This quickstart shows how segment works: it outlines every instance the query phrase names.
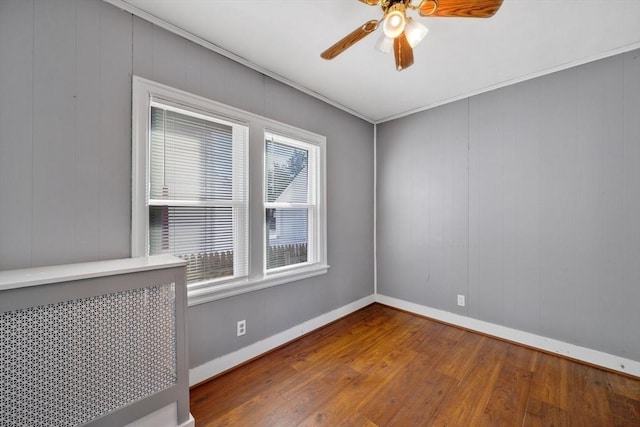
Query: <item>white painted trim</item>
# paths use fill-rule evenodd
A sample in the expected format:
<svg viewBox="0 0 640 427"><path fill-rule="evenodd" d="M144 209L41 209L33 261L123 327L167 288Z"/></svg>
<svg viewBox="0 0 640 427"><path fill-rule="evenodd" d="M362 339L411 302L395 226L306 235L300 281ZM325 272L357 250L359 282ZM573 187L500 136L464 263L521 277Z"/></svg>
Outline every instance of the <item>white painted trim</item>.
<svg viewBox="0 0 640 427"><path fill-rule="evenodd" d="M374 178L373 187L373 242L374 284L374 294L378 294L378 286L377 273L378 269L377 264L377 126L378 125L374 124L373 129L373 152L374 162L373 169L373 180Z"/></svg>
<svg viewBox="0 0 640 427"><path fill-rule="evenodd" d="M191 414L189 414L189 419L183 423L177 426L178 427L195 427L195 420ZM156 425L152 426L149 427L159 427Z"/></svg>
<svg viewBox="0 0 640 427"><path fill-rule="evenodd" d="M413 109L373 121L374 124L379 124L408 116L413 114L431 109L460 100L505 87L554 73L613 56L624 53L640 48L640 41L629 45L620 47L612 50L588 57L566 63L537 72L501 82L472 91L462 93L456 96L447 98Z"/></svg>
<svg viewBox="0 0 640 427"><path fill-rule="evenodd" d="M595 55L566 63L534 73L508 80L473 91L462 93L456 96L447 98L387 117L376 119L366 116L312 90L296 83L272 71L254 63L214 44L190 33L176 26L158 18L122 0L102 0L112 5L141 18L230 59L298 90L304 93L329 104L339 109L373 124L380 124L463 99L535 78L550 74L640 48L640 41Z"/></svg>
<svg viewBox="0 0 640 427"><path fill-rule="evenodd" d="M122 0L102 0L116 7L141 18L157 26L173 33L247 67L287 85L324 102L361 119L373 124L373 120L339 103L272 71L256 64L225 49L148 13Z"/></svg>
<svg viewBox="0 0 640 427"><path fill-rule="evenodd" d="M177 404L173 402L131 423L125 425L125 427L195 427L195 421L193 417L190 413L189 415L189 419L181 424L176 424L177 416Z"/></svg>
<svg viewBox="0 0 640 427"><path fill-rule="evenodd" d="M635 376L640 378L640 362L564 342L538 335L448 312L390 297L378 294L375 297L376 302L441 321L450 324L545 351L615 371Z"/></svg>
<svg viewBox="0 0 640 427"><path fill-rule="evenodd" d="M185 266L186 262L179 258L169 255L151 256L119 259L40 267L0 271L0 291L64 282L145 271Z"/></svg>
<svg viewBox="0 0 640 427"><path fill-rule="evenodd" d="M189 370L189 380L190 386L197 384L265 353L345 316L375 302L375 296L371 295L304 322L291 328L270 337L247 346L236 351L212 360Z"/></svg>
<svg viewBox="0 0 640 427"><path fill-rule="evenodd" d="M640 362L534 334L514 329L394 298L379 294L369 296L307 321L263 340L190 369L189 376L190 387L224 372L304 335L310 332L375 302L383 304L450 324L552 353L640 378Z"/></svg>
<svg viewBox="0 0 640 427"><path fill-rule="evenodd" d="M309 278L327 273L330 266L322 264L313 264L308 266L303 267L277 274L262 276L257 278L240 281L233 281L226 284L221 284L214 286L206 284L200 288L198 284L187 286L188 306L193 306L234 296L253 291L263 289Z"/></svg>

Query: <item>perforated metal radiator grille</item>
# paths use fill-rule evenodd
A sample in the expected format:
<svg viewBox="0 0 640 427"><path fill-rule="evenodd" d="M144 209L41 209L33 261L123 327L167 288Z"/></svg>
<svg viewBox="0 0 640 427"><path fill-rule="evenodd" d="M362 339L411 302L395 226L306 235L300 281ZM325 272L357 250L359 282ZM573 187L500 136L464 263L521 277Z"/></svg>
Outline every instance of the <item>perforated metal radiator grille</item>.
<svg viewBox="0 0 640 427"><path fill-rule="evenodd" d="M174 283L0 313L0 426L73 426L87 422L132 402L163 390L175 384L177 379L176 364L175 289Z"/></svg>

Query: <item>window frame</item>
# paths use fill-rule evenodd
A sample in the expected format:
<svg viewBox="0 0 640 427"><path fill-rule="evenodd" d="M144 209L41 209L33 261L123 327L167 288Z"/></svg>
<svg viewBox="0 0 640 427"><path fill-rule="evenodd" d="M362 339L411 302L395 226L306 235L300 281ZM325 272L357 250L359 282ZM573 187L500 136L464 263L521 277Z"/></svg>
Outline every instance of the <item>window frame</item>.
<svg viewBox="0 0 640 427"><path fill-rule="evenodd" d="M151 104L154 97L179 109L216 117L233 123L244 124L249 128L247 180L248 190L248 240L246 251L248 262L248 275L243 277L219 278L187 285L188 305L195 305L324 274L328 271L327 257L326 194L326 137L251 113L187 92L133 75L132 82L132 200L131 257L148 257L149 211L147 201L150 165L149 141ZM267 132L317 147L317 219L313 227L309 226L309 245L312 240L315 259L285 268L266 271L266 242L268 227L265 217L266 183L265 146Z"/></svg>
<svg viewBox="0 0 640 427"><path fill-rule="evenodd" d="M318 199L320 194L319 183L316 179L312 179L314 173L319 174L321 147L311 142L280 133L271 129L266 129L264 133L264 147L266 153L268 140L267 136L271 136L271 141L278 144L308 151L307 174L307 203L294 202L290 203L269 202L267 195L267 167L265 158L263 208L266 217L266 209L298 209L307 211L308 221L307 252L307 260L303 263L287 265L268 269L266 250L264 254L264 269L265 275L272 275L313 264L318 258L318 254L321 249L318 244L318 235L321 230L319 224L320 214L319 209L320 203ZM267 246L269 230L269 225L265 220L265 234L263 245ZM309 198L314 199L310 203Z"/></svg>
<svg viewBox="0 0 640 427"><path fill-rule="evenodd" d="M145 206L147 210L154 206L167 207L182 207L201 208L214 207L231 208L233 215L233 223L240 227L233 229L233 251L234 255L244 254L240 257L234 259L232 275L208 279L204 281L213 285L240 279L248 275L248 258L247 254L248 242L248 223L249 207L248 184L248 125L242 122L229 120L229 118L198 109L175 105L175 102L156 96L152 96L149 101L150 115L152 107L231 127L232 131L233 170L232 197L228 200L220 199L198 200L181 200L161 198L153 198L151 194L151 152L151 144L147 143L146 151L148 157L146 175ZM148 255L150 234L149 216L147 214L145 228L145 255ZM149 131L146 141L151 136ZM241 260L245 262L235 262Z"/></svg>

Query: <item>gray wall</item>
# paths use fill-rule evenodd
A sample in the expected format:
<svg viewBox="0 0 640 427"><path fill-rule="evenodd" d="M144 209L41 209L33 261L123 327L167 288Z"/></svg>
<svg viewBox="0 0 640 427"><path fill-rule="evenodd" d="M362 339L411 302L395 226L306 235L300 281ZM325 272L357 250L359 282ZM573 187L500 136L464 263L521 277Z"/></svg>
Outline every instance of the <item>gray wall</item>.
<svg viewBox="0 0 640 427"><path fill-rule="evenodd" d="M190 308L190 366L196 366L373 293L373 126L361 120L98 0L0 0L0 270L125 257L130 256L131 139L131 74L150 79L327 136L328 250L329 274ZM242 318L248 321L247 335L235 338L235 322Z"/></svg>
<svg viewBox="0 0 640 427"><path fill-rule="evenodd" d="M381 294L499 324L640 361L640 179L640 51L633 51L477 96L378 126L378 222L377 226L378 290ZM456 294L467 295L467 306L463 308L456 305Z"/></svg>

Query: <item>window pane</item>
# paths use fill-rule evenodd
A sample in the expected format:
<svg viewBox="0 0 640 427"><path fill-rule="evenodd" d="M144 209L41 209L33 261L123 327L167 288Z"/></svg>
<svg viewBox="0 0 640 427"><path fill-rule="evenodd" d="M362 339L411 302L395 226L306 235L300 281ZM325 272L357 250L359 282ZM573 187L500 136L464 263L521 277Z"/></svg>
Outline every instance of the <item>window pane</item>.
<svg viewBox="0 0 640 427"><path fill-rule="evenodd" d="M303 149L267 140L266 145L266 169L267 191L267 202L296 203L308 203L308 151Z"/></svg>
<svg viewBox="0 0 640 427"><path fill-rule="evenodd" d="M267 269L270 269L307 262L308 226L308 209L266 209L267 233L266 252L267 250Z"/></svg>
<svg viewBox="0 0 640 427"><path fill-rule="evenodd" d="M150 206L149 235L150 255L169 253L177 256L187 261L187 283L226 276L234 275L233 230L233 208L227 207L203 208L156 206Z"/></svg>
<svg viewBox="0 0 640 427"><path fill-rule="evenodd" d="M151 198L169 200L205 200L209 199L232 200L233 174L232 127L218 123L160 108L152 107L151 118L151 156L150 160L151 172Z"/></svg>

